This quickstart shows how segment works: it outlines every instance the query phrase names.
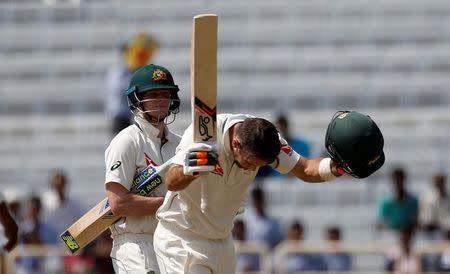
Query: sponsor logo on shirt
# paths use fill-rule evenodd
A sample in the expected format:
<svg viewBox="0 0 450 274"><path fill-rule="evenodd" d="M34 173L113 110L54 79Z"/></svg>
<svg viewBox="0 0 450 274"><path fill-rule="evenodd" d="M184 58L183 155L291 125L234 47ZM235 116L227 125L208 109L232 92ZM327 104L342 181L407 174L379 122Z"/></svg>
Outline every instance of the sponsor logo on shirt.
<svg viewBox="0 0 450 274"><path fill-rule="evenodd" d="M218 163L215 165L215 169L212 171L211 172L218 175L223 176L224 171L222 167L221 167L219 163Z"/></svg>
<svg viewBox="0 0 450 274"><path fill-rule="evenodd" d="M111 167L111 171L113 171L118 168L120 167L121 163L121 161L116 161Z"/></svg>

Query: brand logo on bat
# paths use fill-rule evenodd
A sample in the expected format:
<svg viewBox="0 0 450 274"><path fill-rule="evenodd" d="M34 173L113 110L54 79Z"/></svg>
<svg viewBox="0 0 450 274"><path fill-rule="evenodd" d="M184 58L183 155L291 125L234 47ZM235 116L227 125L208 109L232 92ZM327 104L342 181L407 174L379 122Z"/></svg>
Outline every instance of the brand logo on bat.
<svg viewBox="0 0 450 274"><path fill-rule="evenodd" d="M206 141L211 140L214 129L216 122L216 108L211 108L195 96L194 105L194 106L196 110L199 114L198 118L198 123L199 133L202 137L202 141Z"/></svg>
<svg viewBox="0 0 450 274"><path fill-rule="evenodd" d="M212 137L209 132L209 128L211 120L211 118L207 116L204 116L200 115L199 118L199 132L202 137L202 141L207 141L212 138Z"/></svg>
<svg viewBox="0 0 450 274"><path fill-rule="evenodd" d="M61 238L67 246L72 253L74 253L80 248L78 244L73 237L68 231L65 231L61 236Z"/></svg>

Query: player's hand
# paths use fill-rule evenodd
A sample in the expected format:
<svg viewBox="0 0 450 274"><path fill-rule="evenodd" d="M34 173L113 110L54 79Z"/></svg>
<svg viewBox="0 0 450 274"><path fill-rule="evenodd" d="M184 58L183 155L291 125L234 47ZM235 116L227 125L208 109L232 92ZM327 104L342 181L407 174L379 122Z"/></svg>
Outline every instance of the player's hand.
<svg viewBox="0 0 450 274"><path fill-rule="evenodd" d="M188 148L186 155L183 170L184 175L196 175L202 172L209 172L214 170L216 165L218 162L218 154L215 146L203 143L195 143Z"/></svg>

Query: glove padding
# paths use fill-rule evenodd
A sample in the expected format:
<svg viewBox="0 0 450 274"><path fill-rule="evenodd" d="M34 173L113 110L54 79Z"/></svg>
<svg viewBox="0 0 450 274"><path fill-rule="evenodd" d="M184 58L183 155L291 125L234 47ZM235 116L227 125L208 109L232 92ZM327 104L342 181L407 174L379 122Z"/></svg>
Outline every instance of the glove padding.
<svg viewBox="0 0 450 274"><path fill-rule="evenodd" d="M215 146L203 143L195 143L188 148L186 154L183 169L183 173L186 175L196 175L201 172L209 172L214 170L216 165L218 162L218 154Z"/></svg>

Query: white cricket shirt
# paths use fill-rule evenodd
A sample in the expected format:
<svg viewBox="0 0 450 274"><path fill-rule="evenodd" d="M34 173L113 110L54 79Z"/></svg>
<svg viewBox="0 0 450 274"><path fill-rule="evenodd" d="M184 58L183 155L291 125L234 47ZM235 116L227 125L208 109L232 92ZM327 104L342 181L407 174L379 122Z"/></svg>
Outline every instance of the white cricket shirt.
<svg viewBox="0 0 450 274"><path fill-rule="evenodd" d="M160 221L170 223L170 227L177 227L181 230L186 230L209 239L224 239L228 237L231 231L235 215L245 199L248 187L255 178L257 171L246 170L239 168L235 162L230 145L228 130L231 126L253 116L244 115L220 114L217 118L217 145L220 166L214 171L199 177L183 190L174 192L168 191L163 204L158 210L157 216ZM286 173L292 170L301 156L288 146L285 140L280 137L283 145L278 158L276 169L281 173ZM173 163L183 165L186 150L193 141L192 124L184 133Z"/></svg>
<svg viewBox="0 0 450 274"><path fill-rule="evenodd" d="M108 147L105 152L105 161L106 167L105 184L109 182L115 182L119 183L128 189L130 189L134 176L149 165L159 166L172 157L180 140L179 136L170 132L166 127L166 141L162 142L158 137L159 131L143 118L136 116L135 119L136 124L129 126L116 135ZM153 234L157 224L154 214L142 217L129 217L123 218L111 226L112 237L120 234L127 233L140 233ZM163 183L151 195L163 197L167 191Z"/></svg>

